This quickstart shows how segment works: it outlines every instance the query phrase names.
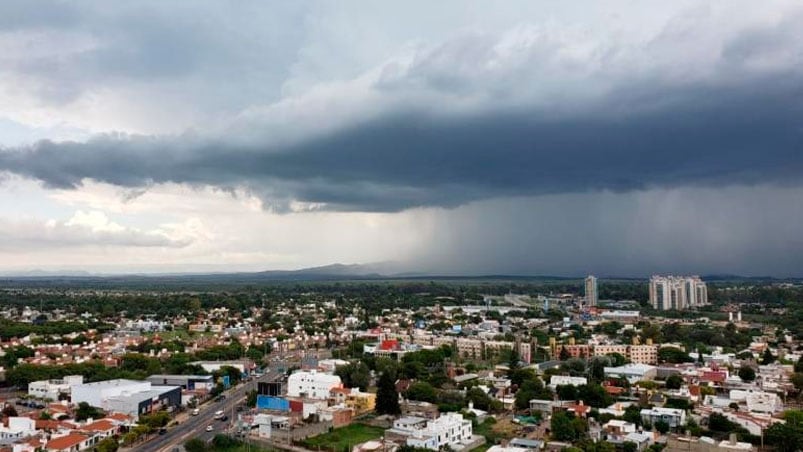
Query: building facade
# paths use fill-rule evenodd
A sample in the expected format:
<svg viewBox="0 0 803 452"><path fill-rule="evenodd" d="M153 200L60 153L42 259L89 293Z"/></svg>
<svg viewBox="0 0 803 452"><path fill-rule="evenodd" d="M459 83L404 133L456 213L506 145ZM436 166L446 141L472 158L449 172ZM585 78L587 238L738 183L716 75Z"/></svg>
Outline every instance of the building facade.
<svg viewBox="0 0 803 452"><path fill-rule="evenodd" d="M663 276L655 275L650 278L649 289L650 303L655 310L682 310L707 305L708 301L707 286L698 276Z"/></svg>
<svg viewBox="0 0 803 452"><path fill-rule="evenodd" d="M598 301L597 278L592 275L588 275L585 279L585 297L587 306L596 306Z"/></svg>
<svg viewBox="0 0 803 452"><path fill-rule="evenodd" d="M312 371L302 371L296 372L290 375L287 382L288 388L287 396L296 397L304 397L323 400L329 398L331 388L342 387L342 383L339 376Z"/></svg>

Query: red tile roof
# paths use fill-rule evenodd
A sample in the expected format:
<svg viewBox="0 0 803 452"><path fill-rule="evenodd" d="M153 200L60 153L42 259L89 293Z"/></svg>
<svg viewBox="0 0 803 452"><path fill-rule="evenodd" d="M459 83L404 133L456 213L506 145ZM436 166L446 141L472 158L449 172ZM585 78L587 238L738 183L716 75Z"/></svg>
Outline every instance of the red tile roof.
<svg viewBox="0 0 803 452"><path fill-rule="evenodd" d="M106 432L110 430L116 429L118 427L110 420L106 419L102 419L81 427L81 430L85 431L94 432Z"/></svg>
<svg viewBox="0 0 803 452"><path fill-rule="evenodd" d="M84 435L75 433L71 433L65 436L53 439L46 444L47 449L61 450L65 449L69 449L87 440L89 438Z"/></svg>

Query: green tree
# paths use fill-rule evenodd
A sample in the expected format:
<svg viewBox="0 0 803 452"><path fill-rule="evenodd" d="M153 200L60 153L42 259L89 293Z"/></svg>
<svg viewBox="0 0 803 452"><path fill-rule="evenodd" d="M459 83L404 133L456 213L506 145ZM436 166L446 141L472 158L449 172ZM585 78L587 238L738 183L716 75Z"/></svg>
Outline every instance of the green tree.
<svg viewBox="0 0 803 452"><path fill-rule="evenodd" d="M80 402L75 412L75 419L78 421L83 421L91 418L96 419L102 418L104 416L104 412L100 408L94 407L90 405L86 402Z"/></svg>
<svg viewBox="0 0 803 452"><path fill-rule="evenodd" d="M597 384L590 384L586 385L581 385L577 387L577 398L582 401L587 405L598 408L605 407L613 403L612 399L601 385Z"/></svg>
<svg viewBox="0 0 803 452"><path fill-rule="evenodd" d="M407 398L411 400L435 403L438 401L438 394L435 388L427 382L419 381L411 384L406 393Z"/></svg>
<svg viewBox="0 0 803 452"><path fill-rule="evenodd" d="M769 348L766 348L763 353L762 356L761 364L764 365L772 364L775 360L775 358L771 352Z"/></svg>
<svg viewBox="0 0 803 452"><path fill-rule="evenodd" d="M666 363L680 363L693 362L693 359L686 352L676 347L661 347L658 352L658 358L659 362Z"/></svg>
<svg viewBox="0 0 803 452"><path fill-rule="evenodd" d="M381 375L377 385L376 408L377 413L382 414L387 414L396 415L401 413L399 402L398 392L396 391L394 379L390 372L386 372Z"/></svg>
<svg viewBox="0 0 803 452"><path fill-rule="evenodd" d="M118 441L113 437L107 437L96 444L94 448L94 452L116 452L119 447Z"/></svg>
<svg viewBox="0 0 803 452"><path fill-rule="evenodd" d="M611 361L611 366L616 367L624 365L627 361L624 355L623 355L619 353L611 353L606 355Z"/></svg>
<svg viewBox="0 0 803 452"><path fill-rule="evenodd" d="M552 415L550 423L550 429L552 438L559 441L573 441L578 438L578 434L572 423L573 418L568 415L566 411L559 411Z"/></svg>
<svg viewBox="0 0 803 452"><path fill-rule="evenodd" d="M165 411L158 411L153 413L145 415L141 415L138 421L139 424L144 425L148 427L151 432L162 427L166 426L170 420L170 415Z"/></svg>
<svg viewBox="0 0 803 452"><path fill-rule="evenodd" d="M252 346L247 349L246 353L246 357L258 363L262 361L264 357L265 353L262 347Z"/></svg>
<svg viewBox="0 0 803 452"><path fill-rule="evenodd" d="M346 365L336 367L335 374L339 376L346 387L353 388L359 388L364 392L367 388L370 381L370 370L367 365L362 362L350 363Z"/></svg>
<svg viewBox="0 0 803 452"><path fill-rule="evenodd" d="M557 385L556 390L557 394L560 400L577 400L578 396L577 386L571 385Z"/></svg>
<svg viewBox="0 0 803 452"><path fill-rule="evenodd" d="M206 443L200 439L196 438L192 438L184 443L184 448L186 452L207 452L209 449Z"/></svg>
<svg viewBox="0 0 803 452"><path fill-rule="evenodd" d="M603 382L605 378L604 369L609 363L607 358L600 357L596 357L591 360L589 367L589 377L591 381L595 383L599 383Z"/></svg>
<svg viewBox="0 0 803 452"><path fill-rule="evenodd" d="M565 361L572 357L571 356L567 349L561 345L561 349L559 353L559 360L561 361Z"/></svg>
<svg viewBox="0 0 803 452"><path fill-rule="evenodd" d="M678 374L673 374L668 377L666 381L666 385L665 385L667 389L680 389L684 382L683 378Z"/></svg>
<svg viewBox="0 0 803 452"><path fill-rule="evenodd" d="M520 357L518 353L514 350L510 350L508 353L508 362L507 360L508 368L508 377L510 377L514 371L520 368Z"/></svg>
<svg viewBox="0 0 803 452"><path fill-rule="evenodd" d="M624 421L630 422L639 426L642 424L642 420L640 412L641 408L637 405L634 404L627 407L625 410L623 417Z"/></svg>
<svg viewBox="0 0 803 452"><path fill-rule="evenodd" d="M803 373L803 356L802 356L795 362L794 367L794 372Z"/></svg>
<svg viewBox="0 0 803 452"><path fill-rule="evenodd" d="M246 404L249 407L256 407L258 396L257 392L256 390L252 390L247 393L247 397Z"/></svg>
<svg viewBox="0 0 803 452"><path fill-rule="evenodd" d="M662 434L666 434L669 430L670 426L667 422L662 420L659 420L655 422L654 426L656 430Z"/></svg>
<svg viewBox="0 0 803 452"><path fill-rule="evenodd" d="M751 367L747 366L743 366L739 368L738 373L739 378L746 382L751 382L755 380L756 376L756 371Z"/></svg>

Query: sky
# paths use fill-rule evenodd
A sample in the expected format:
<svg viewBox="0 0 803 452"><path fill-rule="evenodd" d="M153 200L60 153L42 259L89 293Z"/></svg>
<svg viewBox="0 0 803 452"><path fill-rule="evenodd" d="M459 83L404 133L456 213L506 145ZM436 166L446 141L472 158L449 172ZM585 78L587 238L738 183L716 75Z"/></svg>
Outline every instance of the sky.
<svg viewBox="0 0 803 452"><path fill-rule="evenodd" d="M386 271L463 274L646 276L653 273L803 276L803 5L796 1L456 1L356 2L146 1L129 3L8 0L0 3L0 273L83 270L98 273L236 271L301 268L339 263L381 263Z"/></svg>

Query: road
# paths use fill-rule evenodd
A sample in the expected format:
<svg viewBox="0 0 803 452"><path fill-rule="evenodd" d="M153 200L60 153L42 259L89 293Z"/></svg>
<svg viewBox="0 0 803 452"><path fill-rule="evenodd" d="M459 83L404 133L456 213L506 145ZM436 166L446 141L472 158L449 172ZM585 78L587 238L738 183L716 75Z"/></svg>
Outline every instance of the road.
<svg viewBox="0 0 803 452"><path fill-rule="evenodd" d="M240 405L245 403L248 391L256 389L257 382L275 381L280 378L282 374L276 371L271 370L260 377L239 385L225 393L226 399L220 402L211 401L200 407L200 414L196 416L189 416L178 425L169 429L165 434L155 436L147 442L136 445L135 450L143 452L168 452L192 438L199 438L203 440L209 440L216 434L223 432L236 421L236 406ZM225 422L214 419L214 413L221 410L230 418ZM214 431L210 432L204 431L208 425L214 426Z"/></svg>

